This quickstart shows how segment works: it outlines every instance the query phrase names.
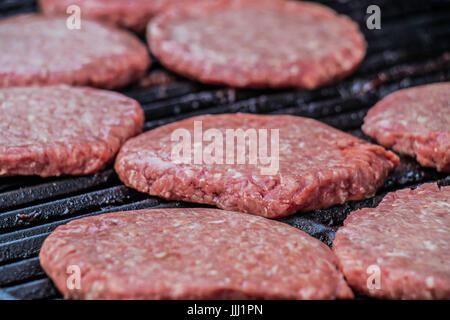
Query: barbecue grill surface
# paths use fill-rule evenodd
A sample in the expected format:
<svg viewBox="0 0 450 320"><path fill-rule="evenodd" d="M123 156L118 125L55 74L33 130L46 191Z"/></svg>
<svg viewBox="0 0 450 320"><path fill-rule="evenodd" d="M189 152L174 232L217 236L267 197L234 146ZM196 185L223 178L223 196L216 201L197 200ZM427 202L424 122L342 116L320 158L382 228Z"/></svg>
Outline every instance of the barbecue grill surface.
<svg viewBox="0 0 450 320"><path fill-rule="evenodd" d="M426 1L412 0L394 1L382 0L376 1L320 0L325 4L359 22L368 43L368 54L356 74L334 85L314 91L294 90L242 90L204 85L167 73L155 60L146 83L164 83L164 85L146 87L145 82L125 89L124 93L138 100L143 106L146 116L145 130L198 114L237 112L288 114L311 117L365 139L359 128L368 109L384 96L399 89L433 82L450 81L450 1ZM90 176L43 179L35 177L16 177L0 178L0 299L43 299L60 298L59 294L41 268L37 256L41 245L48 234L58 226L76 218L113 211L168 207L198 207L199 205L175 201L168 201L146 195L125 187L119 180L110 166L101 172ZM450 185L450 174L439 173L433 169L420 167L414 159L402 157L401 165L392 173L374 198L295 215L280 220L301 229L330 245L333 240L335 232L349 212L359 208L376 206L387 192L436 180L442 185ZM0 3L0 17L36 11L36 2L32 0L9 0ZM367 6L377 4L381 9L381 30L368 30L365 24Z"/></svg>

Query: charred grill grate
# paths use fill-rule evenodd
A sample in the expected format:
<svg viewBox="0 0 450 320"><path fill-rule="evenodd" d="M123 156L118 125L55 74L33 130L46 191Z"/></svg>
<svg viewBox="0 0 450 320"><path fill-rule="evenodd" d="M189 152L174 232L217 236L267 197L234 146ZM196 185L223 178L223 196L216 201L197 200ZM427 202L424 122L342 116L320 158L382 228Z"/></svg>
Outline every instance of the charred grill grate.
<svg viewBox="0 0 450 320"><path fill-rule="evenodd" d="M367 139L359 129L366 111L379 99L398 89L433 82L450 81L450 2L446 1L374 1L322 0L321 2L359 21L368 42L368 54L355 75L335 85L314 91L292 90L242 90L204 85L169 75L176 80L167 85L147 88L141 84L127 89L125 93L141 102L147 118L145 125L146 130L190 116L208 113L243 112L289 114L313 117L357 136ZM110 167L93 176L44 179L33 177L13 177L0 179L0 298L37 299L59 298L60 296L40 267L37 255L44 239L56 227L76 218L113 211L163 207L190 207L199 205L163 200L139 193L122 185ZM404 156L400 165L388 178L383 187L374 198L291 216L281 220L303 230L331 245L336 230L342 223L349 212L359 208L376 206L386 192L431 181L437 181L442 185L450 185L450 175L421 167L412 159ZM37 10L35 1L25 0L9 0L0 3L0 17ZM382 30L369 30L365 27L366 7L371 4L379 5L382 12ZM156 61L149 74L164 73Z"/></svg>

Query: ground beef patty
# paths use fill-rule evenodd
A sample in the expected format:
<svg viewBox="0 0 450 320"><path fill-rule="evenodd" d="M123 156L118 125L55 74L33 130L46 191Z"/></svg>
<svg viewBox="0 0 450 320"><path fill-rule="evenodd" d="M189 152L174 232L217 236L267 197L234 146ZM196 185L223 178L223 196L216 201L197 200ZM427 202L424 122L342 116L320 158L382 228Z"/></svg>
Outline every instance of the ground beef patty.
<svg viewBox="0 0 450 320"><path fill-rule="evenodd" d="M398 157L379 146L368 143L312 119L292 116L275 116L244 114L224 114L199 116L163 126L145 133L127 142L121 150L116 161L115 168L121 180L127 185L140 191L165 198L215 205L224 209L246 212L272 218L289 215L299 210L303 211L326 207L350 200L357 200L374 195L388 174L399 162ZM215 139L223 152L222 163L217 159L213 162L204 157L201 162L197 161L196 154L208 155L208 146L212 143L205 140L210 129L216 129L223 139ZM266 141L268 156L274 156L274 164L278 159L278 172L262 172L270 166L261 163L264 153L257 153L257 163L250 163L251 145L261 148ZM268 129L265 135L257 133L257 141L233 139L234 145L226 142L227 129L247 131L247 129ZM190 135L191 148L185 154L191 157L190 161L180 161L183 155L180 151L180 159L172 157L180 142L172 136L181 130L186 130ZM199 141L195 140L194 123L201 123L205 139L202 150L198 151ZM269 129L279 129L279 148L272 140L276 135ZM231 162L227 163L227 147L231 150ZM245 155L244 162L239 163L239 155ZM275 155L278 148L279 156ZM245 146L245 150L239 149Z"/></svg>
<svg viewBox="0 0 450 320"><path fill-rule="evenodd" d="M83 19L80 30L69 30L66 25L66 18L58 18L46 17L35 14L28 14L0 20L0 42L3 48L8 48L0 52L0 87L52 84L86 85L105 88L121 87L143 76L149 65L149 57L146 47L134 36L128 32Z"/></svg>
<svg viewBox="0 0 450 320"><path fill-rule="evenodd" d="M269 299L322 299L349 298L353 296L336 266L336 259L331 250L324 244L301 231L283 223L249 215L213 209L158 209L110 213L76 220L57 228L44 242L39 257L43 268L66 298L89 299L240 299L246 298ZM69 266L78 266L81 273L81 288L70 290L66 284L69 276L66 272Z"/></svg>
<svg viewBox="0 0 450 320"><path fill-rule="evenodd" d="M88 88L77 88L61 85L45 87L21 87L0 89L0 176L11 175L39 175L43 177L67 174L73 175L90 174L100 169L115 156L121 145L126 139L141 132L144 118L143 112L137 102L117 93Z"/></svg>
<svg viewBox="0 0 450 320"><path fill-rule="evenodd" d="M107 22L137 31L144 31L147 24L151 17L161 11L167 6L172 4L181 5L192 0L39 0L42 12L48 15L65 15L67 8L71 5L78 5L81 10L82 17L90 18Z"/></svg>
<svg viewBox="0 0 450 320"><path fill-rule="evenodd" d="M367 208L353 212L344 222L344 226L338 230L332 248L338 257L341 267L350 286L362 293L379 298L404 299L450 299L450 186L438 188L436 184L425 184L414 190L406 189L391 193L386 196L376 209ZM369 289L367 285L369 276L373 275L379 271L379 289L373 288ZM375 277L368 282L375 284Z"/></svg>
<svg viewBox="0 0 450 320"><path fill-rule="evenodd" d="M439 171L450 172L450 82L445 82L415 87L398 91L388 96L375 105L364 119L363 131L381 144L394 150L417 158L418 162L424 166L435 167Z"/></svg>
<svg viewBox="0 0 450 320"><path fill-rule="evenodd" d="M151 50L165 66L183 75L191 77L207 83L222 84L239 87L293 87L314 88L342 78L353 72L365 55L366 43L356 24L346 17L337 15L334 11L321 5L305 2L266 0L220 0L196 2L185 6L174 7L157 16L150 22L147 35Z"/></svg>

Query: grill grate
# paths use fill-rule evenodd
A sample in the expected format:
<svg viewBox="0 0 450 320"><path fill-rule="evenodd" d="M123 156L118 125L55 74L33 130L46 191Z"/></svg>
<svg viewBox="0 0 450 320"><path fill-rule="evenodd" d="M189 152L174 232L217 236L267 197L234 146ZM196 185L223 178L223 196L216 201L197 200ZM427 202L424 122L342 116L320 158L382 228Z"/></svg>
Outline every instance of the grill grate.
<svg viewBox="0 0 450 320"><path fill-rule="evenodd" d="M141 84L126 89L124 93L138 100L143 106L146 116L145 130L195 115L209 113L240 112L290 114L312 117L367 140L359 128L368 109L377 101L389 93L402 88L439 81L450 81L450 1L376 1L322 0L321 2L351 17L359 22L368 42L368 53L362 65L353 76L335 85L313 91L293 90L242 90L204 85L174 76L175 80L167 85L147 88ZM0 179L0 299L39 299L60 298L59 294L41 269L37 257L41 244L48 234L58 226L76 218L113 211L165 207L192 207L197 205L174 201L167 201L139 193L122 185L111 167L92 176L45 179L33 177L13 177ZM383 186L374 198L291 216L280 220L303 230L330 245L336 231L349 212L359 208L376 206L385 194L390 191L431 181L437 181L442 185L450 185L450 175L420 167L412 158L402 157L401 164L388 178ZM35 11L37 6L34 0L9 0L0 3L0 17L25 12ZM369 30L365 27L366 7L371 4L379 5L382 12L382 30ZM156 60L149 73L165 73Z"/></svg>

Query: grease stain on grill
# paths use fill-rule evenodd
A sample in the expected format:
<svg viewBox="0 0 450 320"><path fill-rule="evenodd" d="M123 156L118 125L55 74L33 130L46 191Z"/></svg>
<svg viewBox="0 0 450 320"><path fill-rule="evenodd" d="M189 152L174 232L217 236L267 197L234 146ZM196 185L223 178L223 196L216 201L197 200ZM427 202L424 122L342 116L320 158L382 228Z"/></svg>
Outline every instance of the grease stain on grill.
<svg viewBox="0 0 450 320"><path fill-rule="evenodd" d="M35 211L27 214L19 214L17 215L18 219L28 222L32 222L36 220L39 217L40 213L41 212Z"/></svg>

